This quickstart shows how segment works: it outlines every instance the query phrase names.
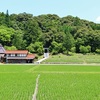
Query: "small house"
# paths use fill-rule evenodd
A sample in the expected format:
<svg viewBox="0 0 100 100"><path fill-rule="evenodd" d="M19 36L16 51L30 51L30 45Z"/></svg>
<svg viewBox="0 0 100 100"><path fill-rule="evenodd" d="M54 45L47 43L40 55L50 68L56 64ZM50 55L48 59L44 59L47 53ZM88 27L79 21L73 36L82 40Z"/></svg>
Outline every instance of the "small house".
<svg viewBox="0 0 100 100"><path fill-rule="evenodd" d="M27 50L6 50L4 58L5 58L5 62L8 63L32 63L34 58L35 58L35 55L33 54L29 54Z"/></svg>
<svg viewBox="0 0 100 100"><path fill-rule="evenodd" d="M29 50L5 50L0 44L1 49L0 50L0 60L1 58L0 62L11 63L33 63L34 62L35 54L31 54L27 51Z"/></svg>

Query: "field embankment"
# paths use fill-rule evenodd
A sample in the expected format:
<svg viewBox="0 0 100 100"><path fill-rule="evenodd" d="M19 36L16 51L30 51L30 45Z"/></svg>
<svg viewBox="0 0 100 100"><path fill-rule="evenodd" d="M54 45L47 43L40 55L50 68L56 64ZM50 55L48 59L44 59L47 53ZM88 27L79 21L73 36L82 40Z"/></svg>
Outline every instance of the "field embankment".
<svg viewBox="0 0 100 100"><path fill-rule="evenodd" d="M46 60L41 63L46 64L100 64L100 55L96 54L88 54L84 55L82 54L73 54L72 56L62 55L64 54L60 54L56 55L50 55L50 57Z"/></svg>

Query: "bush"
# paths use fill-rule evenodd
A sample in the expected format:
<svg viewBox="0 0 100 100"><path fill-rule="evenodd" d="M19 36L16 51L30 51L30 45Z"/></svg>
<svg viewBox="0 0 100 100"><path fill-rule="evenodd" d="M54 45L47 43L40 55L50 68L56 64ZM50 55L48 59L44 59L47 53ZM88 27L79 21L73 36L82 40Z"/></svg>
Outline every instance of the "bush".
<svg viewBox="0 0 100 100"><path fill-rule="evenodd" d="M100 54L100 49L96 49L96 53Z"/></svg>
<svg viewBox="0 0 100 100"><path fill-rule="evenodd" d="M33 44L32 42L27 48L27 50L32 53L37 53L38 55L42 55L43 53L43 46L42 42L36 42Z"/></svg>
<svg viewBox="0 0 100 100"><path fill-rule="evenodd" d="M80 52L84 54L91 52L91 47L89 46L80 46Z"/></svg>
<svg viewBox="0 0 100 100"><path fill-rule="evenodd" d="M14 46L5 46L3 47L7 50L16 50L18 49Z"/></svg>
<svg viewBox="0 0 100 100"><path fill-rule="evenodd" d="M52 53L52 55L54 55L58 54L58 51L57 50L53 50Z"/></svg>
<svg viewBox="0 0 100 100"><path fill-rule="evenodd" d="M67 50L63 52L63 54L68 55L68 51Z"/></svg>
<svg viewBox="0 0 100 100"><path fill-rule="evenodd" d="M71 50L72 53L75 53L76 51L76 47L72 47Z"/></svg>
<svg viewBox="0 0 100 100"><path fill-rule="evenodd" d="M91 51L91 46L87 45L89 46L86 46L88 50L88 53L92 52Z"/></svg>
<svg viewBox="0 0 100 100"><path fill-rule="evenodd" d="M62 50L63 52L63 48L62 43L58 43L54 41L51 43L50 50L52 53L52 54L56 55L55 54L61 53Z"/></svg>
<svg viewBox="0 0 100 100"><path fill-rule="evenodd" d="M73 52L69 52L69 56L74 56L74 53Z"/></svg>

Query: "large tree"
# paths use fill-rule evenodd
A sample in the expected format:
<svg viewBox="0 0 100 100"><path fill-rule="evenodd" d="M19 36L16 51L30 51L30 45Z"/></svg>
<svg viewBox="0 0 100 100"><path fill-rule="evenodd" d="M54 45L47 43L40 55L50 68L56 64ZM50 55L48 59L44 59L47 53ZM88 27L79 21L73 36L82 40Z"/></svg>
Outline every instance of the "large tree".
<svg viewBox="0 0 100 100"><path fill-rule="evenodd" d="M9 28L5 26L0 26L0 43L3 45L8 45L8 46L12 45L12 41L13 35L15 32L15 30L11 28Z"/></svg>
<svg viewBox="0 0 100 100"><path fill-rule="evenodd" d="M26 42L27 41L23 40L23 35L24 35L23 31L19 30L16 30L14 36L13 34L12 45L13 45L18 49L26 49Z"/></svg>
<svg viewBox="0 0 100 100"><path fill-rule="evenodd" d="M67 55L68 54L71 48L74 47L74 39L72 35L70 33L70 27L64 27L64 34L65 32L64 43L63 44L67 51Z"/></svg>
<svg viewBox="0 0 100 100"><path fill-rule="evenodd" d="M38 24L34 19L29 19L31 20L28 20L25 26L25 31L24 29L25 34L24 32L24 38L27 42L27 46L28 45L32 43L34 43L39 39L40 31Z"/></svg>

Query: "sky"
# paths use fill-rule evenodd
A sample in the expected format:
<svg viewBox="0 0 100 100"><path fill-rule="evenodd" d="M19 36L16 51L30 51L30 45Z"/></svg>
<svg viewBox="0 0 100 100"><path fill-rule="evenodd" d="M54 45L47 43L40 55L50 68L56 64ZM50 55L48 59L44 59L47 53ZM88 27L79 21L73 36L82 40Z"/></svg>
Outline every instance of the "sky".
<svg viewBox="0 0 100 100"><path fill-rule="evenodd" d="M25 12L28 13L33 14L33 16L37 16L43 14L56 14L60 17L64 17L70 15L74 16L75 18L76 16L79 17L81 19L86 19L84 20L92 21L96 23L100 23L100 0L0 0L0 12L2 12L6 13L7 9L9 12L9 14L13 14L13 13L17 14Z"/></svg>

